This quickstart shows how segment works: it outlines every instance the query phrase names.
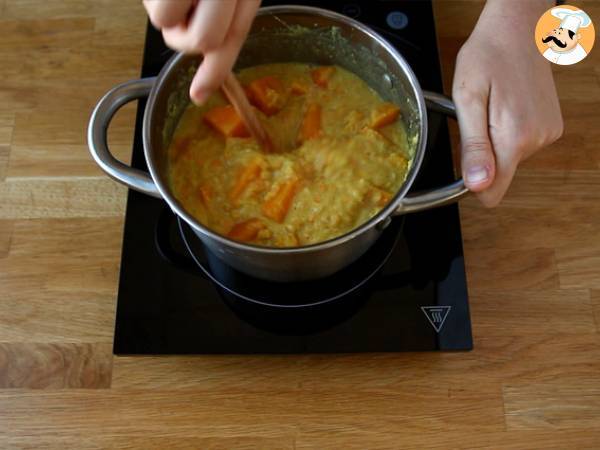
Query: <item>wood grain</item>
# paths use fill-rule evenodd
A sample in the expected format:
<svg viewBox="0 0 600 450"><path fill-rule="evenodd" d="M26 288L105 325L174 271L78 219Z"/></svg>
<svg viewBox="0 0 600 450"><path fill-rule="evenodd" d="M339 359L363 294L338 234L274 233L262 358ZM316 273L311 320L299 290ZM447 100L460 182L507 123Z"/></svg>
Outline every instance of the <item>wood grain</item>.
<svg viewBox="0 0 600 450"><path fill-rule="evenodd" d="M596 290L592 289L591 292L591 299L594 316L595 322L597 329L598 332L600 332L600 290Z"/></svg>
<svg viewBox="0 0 600 450"><path fill-rule="evenodd" d="M116 83L139 77L146 19L141 2L109 0L0 1L0 265L0 448L313 448L600 449L600 126L600 52L596 48L583 63L573 67L553 67L565 122L564 138L523 163L502 206L486 211L472 196L460 204L469 285L475 349L468 353L415 353L342 355L113 357L111 353L126 190L104 176L89 157L85 136L86 122L97 99ZM447 1L434 2L446 92L450 92L455 56L479 16L484 1ZM129 105L117 114L109 130L109 145L118 158L129 161L136 104ZM594 17L600 17L600 3L573 1ZM459 135L453 132L454 153L459 150Z"/></svg>
<svg viewBox="0 0 600 450"><path fill-rule="evenodd" d="M569 384L566 379L558 383L534 384L522 383L514 385L510 384L504 387L504 400L507 425L508 429L579 429L583 431L600 429L600 374L593 379L585 381L578 378L571 379Z"/></svg>
<svg viewBox="0 0 600 450"><path fill-rule="evenodd" d="M501 394L498 390L487 393L472 391L439 392L431 389L403 390L399 392L345 391L311 391L309 395L302 395L301 391L268 389L261 392L247 392L243 390L211 391L198 387L193 389L127 390L113 388L109 390L0 391L0 409L6 411L10 404L10 415L4 419L5 428L0 437L8 437L52 430L54 435L71 435L75 432L89 435L98 434L97 424L102 423L102 434L115 435L142 436L155 433L160 427L162 436L194 435L208 437L233 437L250 433L262 437L275 437L297 431L300 426L318 430L342 430L362 429L383 432L388 428L435 432L444 429L468 432L474 428L492 432L504 429ZM46 416L30 414L39 408L44 408ZM487 415L490 419L482 423L481 415ZM73 417L79 418L74 425ZM407 402L412 406L406 409Z"/></svg>
<svg viewBox="0 0 600 450"><path fill-rule="evenodd" d="M600 253L597 247L593 245L585 248L585 243L589 241L585 236L582 236L580 245L574 246L562 246L557 249L557 263L559 270L560 284L565 288L577 288L579 287L600 289Z"/></svg>
<svg viewBox="0 0 600 450"><path fill-rule="evenodd" d="M3 308L0 317L0 341L24 343L47 342L112 342L116 287L120 249L122 218L106 219L61 219L0 221L0 236L8 235L7 253L0 261L0 282Z"/></svg>
<svg viewBox="0 0 600 450"><path fill-rule="evenodd" d="M553 249L559 247L571 246L577 248L587 239L594 236L600 231L600 205L562 205L560 212L558 207L521 208L513 207L505 207L482 211L473 199L467 199L461 206L461 212L465 223L463 227L465 235L464 242L469 248L486 249L521 250L537 248ZM529 231L523 234L521 226L526 223Z"/></svg>
<svg viewBox="0 0 600 450"><path fill-rule="evenodd" d="M110 386L110 379L112 360L112 349L110 345L104 344L70 344L64 343L54 344L0 343L0 389L16 387L40 389L53 388L106 388Z"/></svg>
<svg viewBox="0 0 600 450"><path fill-rule="evenodd" d="M511 289L554 289L559 287L559 277L557 271L554 249L534 248L527 251L496 249L492 252L487 249L473 249L465 251L469 285L473 288L498 289L502 288Z"/></svg>
<svg viewBox="0 0 600 450"><path fill-rule="evenodd" d="M8 166L10 151L11 150L12 134L14 127L14 113L5 112L5 113L0 112L0 182L2 182L5 178Z"/></svg>
<svg viewBox="0 0 600 450"><path fill-rule="evenodd" d="M384 449L395 448L423 450L423 441L427 441L427 449L445 450L449 449L480 450L484 449L493 450L521 450L525 448L537 448L562 450L566 448L595 450L600 442L600 433L588 430L584 433L580 431L558 431L554 430L534 431L513 430L509 433L505 432L482 433L475 430L467 435L446 432L430 433L414 433L409 430L389 430L385 435L373 433L363 429L340 433L338 430L314 431L306 431L298 434L296 448L301 449L326 448L331 444L333 434L338 447L346 449Z"/></svg>
<svg viewBox="0 0 600 450"><path fill-rule="evenodd" d="M10 250L12 240L13 228L13 222L5 220L0 220L0 258L3 258L7 256Z"/></svg>
<svg viewBox="0 0 600 450"><path fill-rule="evenodd" d="M594 312L589 290L542 289L544 290L530 289L520 291L510 290L503 291L499 289L471 289L471 313L480 319L474 325L474 334L478 336L511 336L517 334L552 335L559 334L596 333L596 324L594 318Z"/></svg>
<svg viewBox="0 0 600 450"><path fill-rule="evenodd" d="M111 217L120 216L124 213L126 188L104 177L86 177L82 178L72 177L63 178L55 177L42 178L37 177L32 179L24 178L9 178L4 183L0 183L0 197L2 201L0 205L0 219L24 218L22 219L48 218Z"/></svg>
<svg viewBox="0 0 600 450"><path fill-rule="evenodd" d="M62 449L85 450L127 449L162 450L167 448L177 450L181 449L190 450L200 449L213 450L228 450L233 448L241 450L258 449L293 450L296 437L292 434L283 434L277 437L258 437L251 435L244 435L233 437L178 436L164 437L146 436L142 437L122 436L95 436L91 439L84 437L54 437L48 434L42 437L22 436L6 438L3 442L4 448L33 449Z"/></svg>

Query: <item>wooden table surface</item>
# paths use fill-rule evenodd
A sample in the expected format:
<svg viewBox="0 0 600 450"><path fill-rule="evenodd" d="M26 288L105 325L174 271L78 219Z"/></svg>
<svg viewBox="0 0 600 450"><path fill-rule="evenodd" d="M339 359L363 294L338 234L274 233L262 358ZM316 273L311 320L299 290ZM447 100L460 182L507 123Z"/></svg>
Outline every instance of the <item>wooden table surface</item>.
<svg viewBox="0 0 600 450"><path fill-rule="evenodd" d="M600 47L578 66L555 69L567 129L562 140L523 164L503 204L494 210L485 210L471 197L461 204L475 347L471 353L429 353L274 356L118 357L111 355L126 190L103 175L88 155L84 133L91 108L104 91L121 81L139 76L146 18L138 0L0 1L0 447L71 448L133 447L154 448L311 447L496 448L600 448ZM481 5L477 2L437 1L436 14L447 83L451 78L454 56L477 18ZM120 113L109 135L112 147L122 160L129 160L135 108L132 104ZM600 22L600 3L573 1Z"/></svg>

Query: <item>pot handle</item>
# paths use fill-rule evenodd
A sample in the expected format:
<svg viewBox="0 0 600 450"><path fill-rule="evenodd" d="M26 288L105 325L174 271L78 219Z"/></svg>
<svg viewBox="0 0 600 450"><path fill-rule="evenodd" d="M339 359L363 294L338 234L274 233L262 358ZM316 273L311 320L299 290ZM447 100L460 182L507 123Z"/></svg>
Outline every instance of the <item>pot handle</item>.
<svg viewBox="0 0 600 450"><path fill-rule="evenodd" d="M406 195L392 215L399 215L426 210L436 207L455 202L468 193L469 191L465 186L462 178L450 184L436 189ZM455 105L451 99L441 94L428 91L424 91L424 95L427 107L434 111L439 112L456 119L456 110Z"/></svg>
<svg viewBox="0 0 600 450"><path fill-rule="evenodd" d="M155 77L128 81L116 86L106 93L99 101L93 111L89 122L87 136L89 149L92 156L101 169L114 179L137 191L156 197L162 197L149 174L143 171L129 166L116 159L109 150L107 142L107 131L114 114L124 105L132 100L148 96L154 84Z"/></svg>

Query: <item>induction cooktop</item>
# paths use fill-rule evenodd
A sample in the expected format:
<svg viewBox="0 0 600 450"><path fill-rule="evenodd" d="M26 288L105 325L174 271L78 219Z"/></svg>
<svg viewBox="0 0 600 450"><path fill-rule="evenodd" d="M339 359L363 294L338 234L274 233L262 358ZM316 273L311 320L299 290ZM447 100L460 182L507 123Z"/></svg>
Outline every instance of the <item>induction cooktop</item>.
<svg viewBox="0 0 600 450"><path fill-rule="evenodd" d="M186 223L175 217L164 201L130 190L127 202L117 305L114 354L227 354L377 352L446 350L471 350L472 338L458 206L451 205L394 219L377 243L353 265L330 277L310 282L288 284L267 282L251 278L227 266L205 249ZM423 89L442 92L442 85L432 8L430 1L385 0L339 1L305 0L297 3L335 10L368 24L396 47L412 66ZM448 130L444 117L429 113L429 147L413 191L431 188L451 181L454 177ZM156 75L173 52L166 48L159 32L148 25L142 71L143 78ZM133 166L145 170L141 133L145 101L141 100L138 106L132 161ZM263 7L285 2L264 0Z"/></svg>

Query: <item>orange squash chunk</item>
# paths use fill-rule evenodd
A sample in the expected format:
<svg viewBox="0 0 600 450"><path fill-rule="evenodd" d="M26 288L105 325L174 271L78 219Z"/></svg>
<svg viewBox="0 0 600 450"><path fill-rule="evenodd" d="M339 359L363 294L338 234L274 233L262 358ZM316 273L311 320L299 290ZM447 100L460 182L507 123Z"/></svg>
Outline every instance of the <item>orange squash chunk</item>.
<svg viewBox="0 0 600 450"><path fill-rule="evenodd" d="M321 134L321 105L313 103L309 105L305 112L302 123L300 127L298 138L298 142L301 143L305 141L319 137Z"/></svg>
<svg viewBox="0 0 600 450"><path fill-rule="evenodd" d="M335 66L322 66L317 68L316 68L311 71L311 76L315 84L321 87L326 88L328 85L330 79L335 72Z"/></svg>
<svg viewBox="0 0 600 450"><path fill-rule="evenodd" d="M218 106L208 111L204 116L205 122L225 137L249 137L250 134L240 117L231 104L225 106Z"/></svg>
<svg viewBox="0 0 600 450"><path fill-rule="evenodd" d="M281 184L275 194L264 203L262 207L262 211L265 216L279 223L283 222L291 206L299 184L299 179L292 179Z"/></svg>
<svg viewBox="0 0 600 450"><path fill-rule="evenodd" d="M266 228L266 225L259 219L254 218L235 224L227 235L230 238L238 241L247 242L253 241L257 237L259 232Z"/></svg>
<svg viewBox="0 0 600 450"><path fill-rule="evenodd" d="M268 116L274 115L282 109L285 104L285 94L282 82L277 78L273 76L267 76L253 81L247 86L246 91L249 101L261 111Z"/></svg>
<svg viewBox="0 0 600 450"><path fill-rule="evenodd" d="M377 129L390 124L396 121L400 115L400 109L397 105L390 103L383 103L374 110L371 115L371 122L370 124L372 128Z"/></svg>
<svg viewBox="0 0 600 450"><path fill-rule="evenodd" d="M290 90L293 95L298 96L305 95L308 91L308 87L304 84L300 82L296 81L293 81L290 87Z"/></svg>
<svg viewBox="0 0 600 450"><path fill-rule="evenodd" d="M239 172L234 186L229 195L230 199L233 203L237 202L250 183L259 178L262 171L259 158L253 160Z"/></svg>

